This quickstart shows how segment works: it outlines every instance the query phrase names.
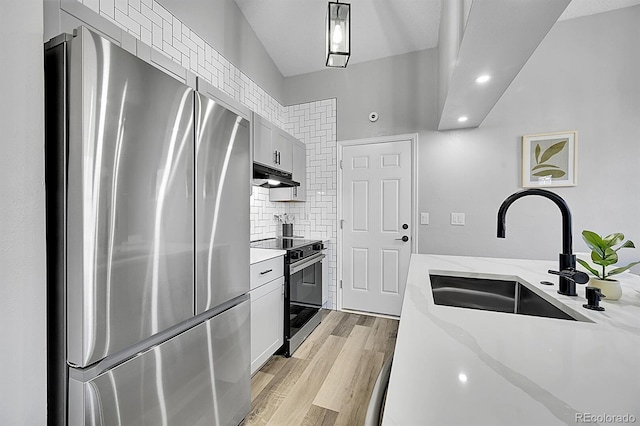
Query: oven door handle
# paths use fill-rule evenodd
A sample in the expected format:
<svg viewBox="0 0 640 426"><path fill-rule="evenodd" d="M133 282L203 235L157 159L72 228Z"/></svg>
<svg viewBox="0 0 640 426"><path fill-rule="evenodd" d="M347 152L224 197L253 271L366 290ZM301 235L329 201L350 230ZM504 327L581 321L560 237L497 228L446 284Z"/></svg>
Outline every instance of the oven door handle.
<svg viewBox="0 0 640 426"><path fill-rule="evenodd" d="M308 258L303 259L295 263L290 265L290 274L294 274L302 270L311 265L320 261L326 257L324 253L319 253Z"/></svg>

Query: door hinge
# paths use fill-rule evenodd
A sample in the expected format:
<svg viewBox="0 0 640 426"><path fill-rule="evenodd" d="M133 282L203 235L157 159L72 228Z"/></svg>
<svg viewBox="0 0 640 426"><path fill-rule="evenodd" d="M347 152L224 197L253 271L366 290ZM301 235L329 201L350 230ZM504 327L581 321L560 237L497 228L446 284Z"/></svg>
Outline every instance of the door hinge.
<svg viewBox="0 0 640 426"><path fill-rule="evenodd" d="M340 222L340 229L343 229L344 223L344 219L341 219Z"/></svg>
<svg viewBox="0 0 640 426"><path fill-rule="evenodd" d="M343 160L340 160L339 166L341 170L342 168L343 170Z"/></svg>
<svg viewBox="0 0 640 426"><path fill-rule="evenodd" d="M343 287L343 283L341 279L340 281L340 289L344 288Z"/></svg>

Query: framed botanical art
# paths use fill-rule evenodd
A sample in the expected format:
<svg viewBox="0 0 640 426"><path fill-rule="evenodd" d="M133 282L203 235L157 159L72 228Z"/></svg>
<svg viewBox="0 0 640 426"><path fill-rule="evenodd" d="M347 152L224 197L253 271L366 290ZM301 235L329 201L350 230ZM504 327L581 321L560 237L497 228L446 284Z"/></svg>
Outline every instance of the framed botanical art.
<svg viewBox="0 0 640 426"><path fill-rule="evenodd" d="M572 131L529 135L522 136L523 148L522 171L523 175L522 186L526 188L535 187L556 187L573 186L577 184L576 178L577 168L576 162L577 156L577 131Z"/></svg>

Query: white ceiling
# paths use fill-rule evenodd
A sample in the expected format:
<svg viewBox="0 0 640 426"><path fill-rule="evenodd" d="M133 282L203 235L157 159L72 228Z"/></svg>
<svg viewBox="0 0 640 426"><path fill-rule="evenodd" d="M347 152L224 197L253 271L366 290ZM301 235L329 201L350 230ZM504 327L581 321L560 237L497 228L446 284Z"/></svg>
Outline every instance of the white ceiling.
<svg viewBox="0 0 640 426"><path fill-rule="evenodd" d="M325 19L328 0L235 0L249 23L282 74L286 77L325 69ZM352 53L349 64L367 61L437 46L441 0L344 0L351 3L351 23ZM558 20L574 18L640 4L640 0L573 0Z"/></svg>

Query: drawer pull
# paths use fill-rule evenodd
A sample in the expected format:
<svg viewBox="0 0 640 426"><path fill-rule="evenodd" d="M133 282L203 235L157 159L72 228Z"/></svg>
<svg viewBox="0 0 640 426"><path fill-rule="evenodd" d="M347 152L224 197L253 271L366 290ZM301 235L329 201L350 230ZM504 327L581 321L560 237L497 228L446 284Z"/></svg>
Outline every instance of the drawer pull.
<svg viewBox="0 0 640 426"><path fill-rule="evenodd" d="M260 272L260 275L264 275L273 271L273 269L270 269Z"/></svg>

